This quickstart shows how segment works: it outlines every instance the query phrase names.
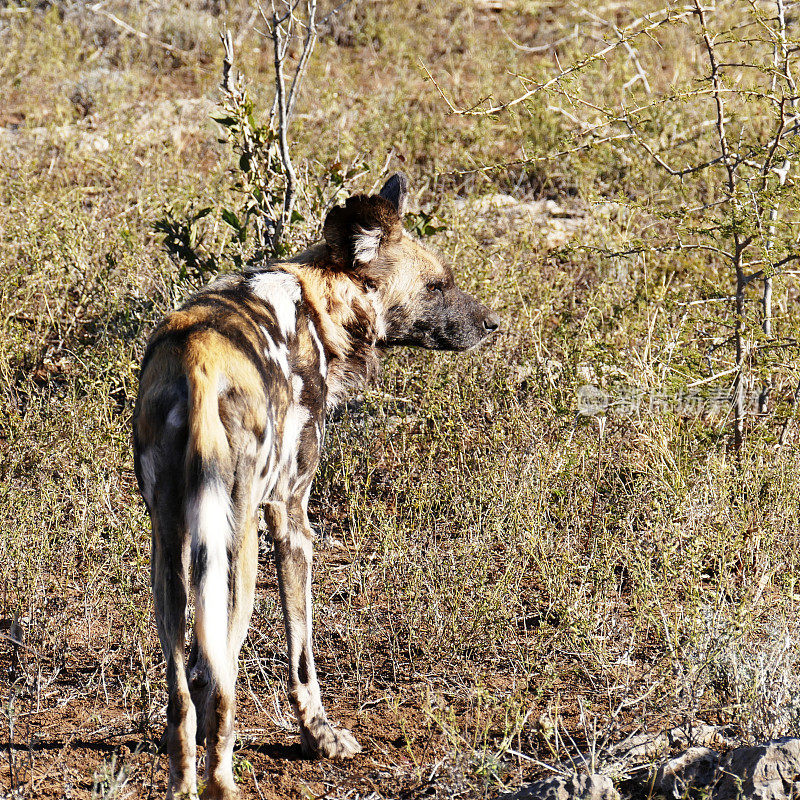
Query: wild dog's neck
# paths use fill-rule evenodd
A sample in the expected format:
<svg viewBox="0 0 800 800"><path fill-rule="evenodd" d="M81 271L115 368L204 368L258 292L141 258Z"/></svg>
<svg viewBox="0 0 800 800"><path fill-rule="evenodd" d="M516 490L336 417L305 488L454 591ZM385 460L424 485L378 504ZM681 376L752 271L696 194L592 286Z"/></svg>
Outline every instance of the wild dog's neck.
<svg viewBox="0 0 800 800"><path fill-rule="evenodd" d="M383 333L382 315L376 300L350 274L333 271L310 260L282 263L280 267L295 276L300 283L305 301L311 308L328 362L326 382L328 391L327 408L334 408L346 399L351 392L360 390L377 375L379 364L376 345Z"/></svg>

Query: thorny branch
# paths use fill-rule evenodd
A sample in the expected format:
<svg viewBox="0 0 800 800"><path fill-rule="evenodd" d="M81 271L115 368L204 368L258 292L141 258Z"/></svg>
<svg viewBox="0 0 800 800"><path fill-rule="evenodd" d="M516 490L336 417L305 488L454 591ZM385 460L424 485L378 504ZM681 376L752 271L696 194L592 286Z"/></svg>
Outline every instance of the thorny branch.
<svg viewBox="0 0 800 800"><path fill-rule="evenodd" d="M451 101L424 65L423 69L448 106L451 112L461 115L492 115L514 107L530 99L535 95L546 91L571 75L582 71L590 65L602 60L621 46L631 46L631 42L654 31L669 22L676 23L689 17L693 13L689 8L677 12L671 8L664 8L639 18L618 31L620 38L561 71L553 78L541 84L537 84L522 94L507 102L482 108L476 107L460 109Z"/></svg>
<svg viewBox="0 0 800 800"><path fill-rule="evenodd" d="M744 426L746 411L745 383L746 379L744 372L746 359L750 356L745 317L745 278L742 266L745 244L740 230L738 205L735 201L729 206L731 217L731 237L733 241L733 256L731 263L736 280L735 323L734 335L736 364L734 386L734 450L740 459L744 439ZM694 6L698 17L710 69L710 77L716 114L717 143L727 178L727 194L734 199L737 193L738 175L737 167L733 162L726 128L725 103L722 93L723 83L714 40L708 26L706 10L699 0L694 0Z"/></svg>

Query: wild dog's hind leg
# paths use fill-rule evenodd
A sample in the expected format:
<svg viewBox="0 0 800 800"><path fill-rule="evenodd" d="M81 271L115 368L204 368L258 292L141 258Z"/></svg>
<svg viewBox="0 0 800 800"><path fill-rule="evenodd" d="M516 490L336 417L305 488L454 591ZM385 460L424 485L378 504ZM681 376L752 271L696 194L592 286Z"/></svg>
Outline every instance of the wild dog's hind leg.
<svg viewBox="0 0 800 800"><path fill-rule="evenodd" d="M153 533L151 575L158 632L166 663L166 675L168 691L166 746L169 757L169 769L168 798L197 798L196 778L195 709L190 696L184 664L184 652L188 583L188 548L179 539L176 526L162 524L164 520L152 515Z"/></svg>
<svg viewBox="0 0 800 800"><path fill-rule="evenodd" d="M228 647L224 669L207 668L210 681L205 691L192 690L194 696L205 697L205 707L199 716L205 720L206 756L206 774L207 784L202 795L203 800L228 800L237 796L238 791L233 778L232 764L235 739L235 691L240 650L246 636L253 608L258 562L258 544L256 518L253 513L244 524L239 545L231 556L229 571L229 590ZM197 659L202 663L202 653Z"/></svg>
<svg viewBox="0 0 800 800"><path fill-rule="evenodd" d="M281 502L270 502L264 506L265 521L272 535L275 545L277 571L287 637L289 668L289 693L301 730L303 746L307 754L333 758L350 758L362 749L349 730L335 729L329 724L322 704L312 651L311 588L312 534L304 508L299 503L288 506Z"/></svg>

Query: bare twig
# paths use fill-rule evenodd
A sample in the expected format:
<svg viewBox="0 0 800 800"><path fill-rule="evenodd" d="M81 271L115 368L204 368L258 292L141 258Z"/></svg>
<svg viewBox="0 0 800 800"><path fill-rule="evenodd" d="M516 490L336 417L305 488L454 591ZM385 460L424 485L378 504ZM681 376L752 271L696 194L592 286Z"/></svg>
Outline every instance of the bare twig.
<svg viewBox="0 0 800 800"><path fill-rule="evenodd" d="M291 118L295 101L307 67L308 61L313 51L317 39L316 14L317 0L308 0L307 7L306 35L301 56L292 81L287 100L286 109L287 123Z"/></svg>
<svg viewBox="0 0 800 800"><path fill-rule="evenodd" d="M275 0L271 0L269 15L259 4L258 10L267 25L272 42L275 95L268 123L260 124L255 121L252 103L240 77L233 74L234 46L230 32L225 32L222 37L224 52L222 83L223 105L229 116L218 121L229 129L234 150L239 154L239 179L235 189L246 197L241 214L225 211L224 220L236 229L240 247L249 224L254 225L257 244L256 258L279 255L282 251L285 233L292 220L299 180L292 159L289 133L292 116L302 83L317 37L317 0L306 0L304 14L296 13L301 0L285 0L279 9ZM290 44L298 34L303 40L301 55L289 82L286 72Z"/></svg>
<svg viewBox="0 0 800 800"><path fill-rule="evenodd" d="M514 40L502 24L501 20L498 16L496 19L497 24L510 44L515 48L523 52L532 53L544 53L553 50L563 43L573 40L578 36L578 25L574 26L571 32L553 41L540 45L532 46L523 44Z"/></svg>
<svg viewBox="0 0 800 800"><path fill-rule="evenodd" d="M284 173L285 185L282 211L276 221L271 244L273 252L277 252L286 226L290 223L296 195L297 178L291 155L288 138L288 130L296 98L310 57L317 39L316 20L317 0L307 0L305 25L306 33L302 52L287 94L284 67L293 25L296 20L294 12L299 3L293 1L287 4L287 12L281 17L277 12L273 1L270 21L270 33L273 43L273 59L276 95L274 107L277 111L277 132L278 150Z"/></svg>
<svg viewBox="0 0 800 800"><path fill-rule="evenodd" d="M102 8L102 3L98 2L87 6L89 10L104 17L126 32L142 40L155 45L175 55L186 56L190 55L190 52L156 39L144 32L136 29L112 13Z"/></svg>
<svg viewBox="0 0 800 800"><path fill-rule="evenodd" d="M277 220L272 240L272 249L277 250L283 231L285 223L290 217L294 201L296 177L289 149L287 132L289 116L285 96L285 81L283 71L283 65L286 53L281 25L282 21L274 10L274 3L271 21L271 33L273 44L276 96L276 101L278 116L278 131L279 151L284 170L286 185L284 196L283 211Z"/></svg>

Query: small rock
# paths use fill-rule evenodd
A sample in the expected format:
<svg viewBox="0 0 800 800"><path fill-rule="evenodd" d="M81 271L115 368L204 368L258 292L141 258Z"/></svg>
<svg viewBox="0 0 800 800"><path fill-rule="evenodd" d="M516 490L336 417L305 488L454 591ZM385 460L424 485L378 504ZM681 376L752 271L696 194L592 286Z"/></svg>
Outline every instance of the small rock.
<svg viewBox="0 0 800 800"><path fill-rule="evenodd" d="M204 130L211 130L211 117L220 112L220 108L207 98L185 98L174 100L163 100L141 111L138 120L131 126L131 131L137 144L143 145L151 145L171 140L176 143L186 134L197 134Z"/></svg>
<svg viewBox="0 0 800 800"><path fill-rule="evenodd" d="M78 152L82 154L104 153L110 149L110 143L105 137L91 134L81 134L78 146Z"/></svg>
<svg viewBox="0 0 800 800"><path fill-rule="evenodd" d="M550 216L557 217L568 217L573 215L566 210L554 200L549 199L544 201L544 209Z"/></svg>
<svg viewBox="0 0 800 800"><path fill-rule="evenodd" d="M517 206L520 202L511 195L499 193L495 193L482 196L468 201L469 208L477 213L479 213Z"/></svg>
<svg viewBox="0 0 800 800"><path fill-rule="evenodd" d="M656 734L642 734L631 736L611 747L610 754L621 763L640 763L669 752L677 752L693 746L718 747L726 749L734 745L732 740L728 738L726 729L703 723L695 723L690 725L679 726ZM585 362L577 366L578 376L589 384L595 384L599 381L591 365Z"/></svg>
<svg viewBox="0 0 800 800"><path fill-rule="evenodd" d="M734 749L725 758L720 767L721 775L712 794L713 800L786 800L800 796L800 739L786 737L755 746L745 746Z"/></svg>
<svg viewBox="0 0 800 800"><path fill-rule="evenodd" d="M653 787L657 793L677 800L687 795L688 790L710 786L717 776L717 770L719 763L719 755L714 751L706 747L698 746L690 748L682 754L663 763L659 767L654 780Z"/></svg>
<svg viewBox="0 0 800 800"><path fill-rule="evenodd" d="M676 727L667 732L670 744L674 748L686 748L690 746L699 745L707 747L717 747L728 750L735 745L735 741L731 737L731 730L723 726L716 726L703 723L693 723L695 724Z"/></svg>
<svg viewBox="0 0 800 800"><path fill-rule="evenodd" d="M667 751L669 747L669 743L665 733L656 734L639 734L630 736L610 747L610 754L621 762L639 762L648 760ZM578 378L587 384L594 384L597 380L597 376L592 367L586 363L578 364L576 371Z"/></svg>
<svg viewBox="0 0 800 800"><path fill-rule="evenodd" d="M85 85L79 83L74 86L69 96L70 102L72 102L81 117L85 117L89 115L94 107L95 103L94 98L92 94Z"/></svg>
<svg viewBox="0 0 800 800"><path fill-rule="evenodd" d="M610 778L597 774L590 775L576 775L568 777L557 776L533 782L521 788L515 793L503 796L500 800L619 800L619 795Z"/></svg>

